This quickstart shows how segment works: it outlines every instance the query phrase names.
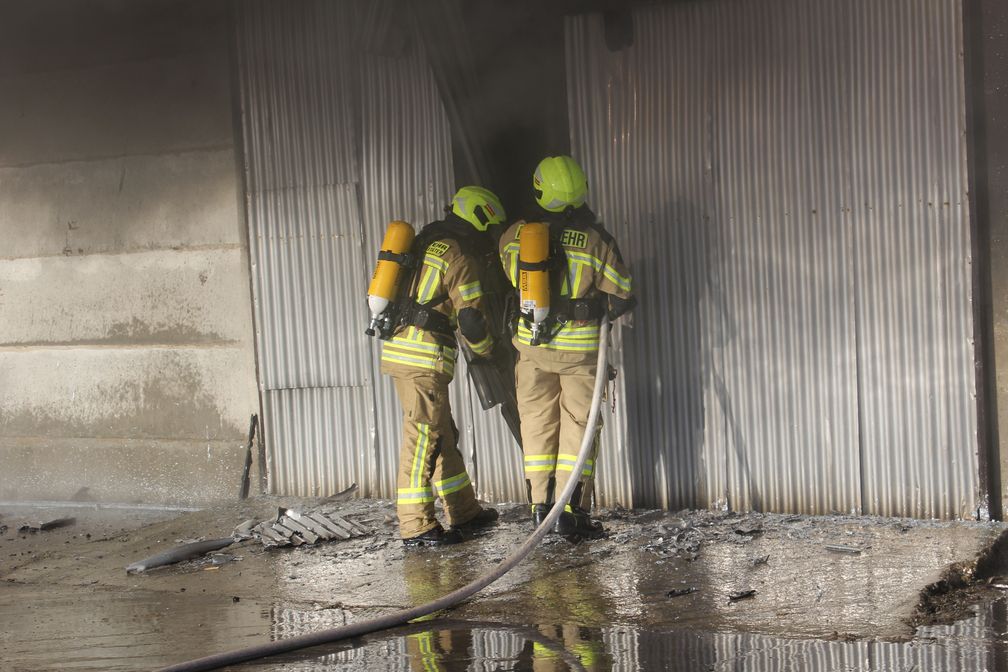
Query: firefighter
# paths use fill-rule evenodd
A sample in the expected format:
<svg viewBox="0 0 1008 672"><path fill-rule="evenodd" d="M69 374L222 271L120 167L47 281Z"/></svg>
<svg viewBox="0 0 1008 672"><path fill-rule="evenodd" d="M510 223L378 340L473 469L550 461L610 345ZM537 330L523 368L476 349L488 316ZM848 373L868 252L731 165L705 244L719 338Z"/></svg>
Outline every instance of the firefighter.
<svg viewBox="0 0 1008 672"><path fill-rule="evenodd" d="M430 223L419 232L411 248L417 264L411 278L405 283L400 317L391 338L382 344L381 372L393 377L403 412L403 441L400 453L397 493L397 513L404 546L432 546L457 543L464 539L463 534L493 525L499 515L495 509L480 507L457 445L459 435L451 414L447 387L453 378L457 355L456 328L474 355L485 358L493 351L493 340L483 313L481 276L485 268L478 263L474 252L492 243L492 230L504 221L505 213L497 196L482 187L469 186L458 189L444 220ZM442 526L435 516L435 496L442 500L449 527Z"/></svg>
<svg viewBox="0 0 1008 672"><path fill-rule="evenodd" d="M581 445L592 400L599 341L599 321L605 313L612 321L635 306L631 278L616 243L586 204L587 182L581 166L568 155L543 158L534 171L533 186L539 209L530 220L548 224L548 254L542 250L539 264L527 264L523 244L532 245L532 239L545 240L541 226L530 226L525 244L520 236L526 221L518 221L506 230L499 242L502 264L511 282L517 289L522 271L548 271L548 312L523 306L513 341L519 355L515 371L524 456L524 470L533 523L538 526L556 503L565 507L553 531L573 540L604 535L602 525L590 517L600 420L593 451L582 473L572 476L580 480L569 502L555 503L554 498L568 482Z"/></svg>

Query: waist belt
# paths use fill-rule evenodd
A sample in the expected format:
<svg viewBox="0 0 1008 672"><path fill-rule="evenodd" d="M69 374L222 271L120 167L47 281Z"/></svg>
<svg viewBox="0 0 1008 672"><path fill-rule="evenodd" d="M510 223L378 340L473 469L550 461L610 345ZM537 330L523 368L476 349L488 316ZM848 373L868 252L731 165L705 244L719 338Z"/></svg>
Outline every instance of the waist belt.
<svg viewBox="0 0 1008 672"><path fill-rule="evenodd" d="M604 313L602 301L598 298L584 299L561 299L556 307L556 321L561 323L569 321L585 321L600 320Z"/></svg>
<svg viewBox="0 0 1008 672"><path fill-rule="evenodd" d="M403 308L399 322L399 326L412 326L450 338L454 338L454 330L448 316L434 309L447 299L449 295L445 294L425 304L420 304L415 301L409 301Z"/></svg>
<svg viewBox="0 0 1008 672"><path fill-rule="evenodd" d="M556 306L551 307L550 313L543 322L538 338L539 343L550 343L564 325L571 321L595 321L601 319L604 313L603 301L597 297L589 299L560 299ZM531 327L531 314L521 313L522 319L527 327Z"/></svg>

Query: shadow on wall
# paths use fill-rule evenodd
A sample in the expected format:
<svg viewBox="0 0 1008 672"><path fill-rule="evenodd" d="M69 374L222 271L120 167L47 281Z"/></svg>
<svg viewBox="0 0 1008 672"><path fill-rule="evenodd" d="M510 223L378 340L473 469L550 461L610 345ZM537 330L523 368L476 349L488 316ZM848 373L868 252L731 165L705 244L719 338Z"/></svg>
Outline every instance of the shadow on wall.
<svg viewBox="0 0 1008 672"><path fill-rule="evenodd" d="M715 221L690 201L672 201L644 217L638 231L630 230L624 254L628 257L639 293L633 328L623 331L628 421L628 456L631 467L634 506L661 506L673 509L693 507L728 508L725 455L719 448L726 440L734 447L736 463L751 484L750 469L745 453L745 442L729 392L722 376L720 354L724 345L736 337L738 327L726 307L720 280L724 249ZM751 496L754 508L761 508L761 497L754 491Z"/></svg>

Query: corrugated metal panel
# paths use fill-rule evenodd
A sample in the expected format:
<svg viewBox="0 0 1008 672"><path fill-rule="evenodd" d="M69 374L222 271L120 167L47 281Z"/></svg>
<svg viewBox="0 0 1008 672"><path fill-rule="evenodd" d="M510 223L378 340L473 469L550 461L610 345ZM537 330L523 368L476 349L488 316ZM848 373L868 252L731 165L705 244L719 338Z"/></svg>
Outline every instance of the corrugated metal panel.
<svg viewBox="0 0 1008 672"><path fill-rule="evenodd" d="M865 512L943 518L975 516L979 504L975 383L973 363L970 250L961 17L960 1L948 0L917 3L859 1L850 4L850 24L863 46L852 55L851 67L857 87L850 118L854 157L852 180L855 197L851 201L859 292L857 315L860 359Z"/></svg>
<svg viewBox="0 0 1008 672"><path fill-rule="evenodd" d="M950 517L970 514L978 499L970 331L960 10L958 0L919 2L725 1L636 9L633 47L614 54L606 50L600 16L577 17L568 21L568 82L573 152L585 165L599 214L623 245L642 295L634 329L623 329L625 430L604 448L600 473L602 500L638 505L705 506L818 513L840 511Z"/></svg>
<svg viewBox="0 0 1008 672"><path fill-rule="evenodd" d="M313 188L291 188L249 193L249 229L254 232L254 264L260 346L260 375L264 389L364 385L370 360L367 338L351 318L363 318L358 291L367 274L363 260L355 185L321 185Z"/></svg>
<svg viewBox="0 0 1008 672"><path fill-rule="evenodd" d="M370 388L365 386L265 390L263 399L268 443L269 488L271 492L314 497L331 495L357 483L362 496L383 496L373 476L378 466L372 440L365 423L356 423L353 419L370 417L373 412L373 399Z"/></svg>
<svg viewBox="0 0 1008 672"><path fill-rule="evenodd" d="M399 58L382 55L396 7L390 2L245 2L237 4L243 125L255 300L272 491L306 495L325 494L357 481L363 496L393 495L399 447L400 411L392 384L378 373L378 345L363 335L367 315L364 301L372 260L389 220L400 218L419 226L439 217L452 192L451 136L433 79L423 57L408 47ZM462 450L471 451L472 420L469 388L456 383L451 394L459 427L469 428Z"/></svg>
<svg viewBox="0 0 1008 672"><path fill-rule="evenodd" d="M525 502L527 498L523 469L522 452L496 408L489 411L483 411L477 396L473 392L471 402L471 416L475 420L471 429L473 445L475 449L473 475L478 497L491 502Z"/></svg>
<svg viewBox="0 0 1008 672"><path fill-rule="evenodd" d="M633 316L635 328L617 330L611 357L622 367L617 394L619 415L626 417L626 433L605 432L599 470L599 500L632 505L692 506L699 498L697 478L702 474L703 414L698 398L700 375L710 369L701 353L699 312L703 308L704 223L709 217L709 173L700 168L709 164L709 135L704 133L708 97L690 94L709 85L701 65L709 48L695 24L701 10L692 6L674 22L670 16L649 28L637 19L636 46L630 51L612 54L605 48L600 17L581 17L567 23L568 91L573 154L583 163L591 186L590 201L619 242L635 278L641 304ZM661 86L650 99L645 93L652 86ZM616 424L607 416L608 428Z"/></svg>
<svg viewBox="0 0 1008 672"><path fill-rule="evenodd" d="M353 133L353 71L345 66L354 46L355 26L361 26L360 14L346 2L245 0L237 4L243 122L246 148L246 179L249 192L354 182L357 178L356 149Z"/></svg>
<svg viewBox="0 0 1008 672"><path fill-rule="evenodd" d="M364 317L360 288L366 282L358 196L355 184L358 163L351 103L355 98L354 73L347 65L353 46L352 7L347 3L303 2L250 2L237 4L242 114L246 165L247 212L250 234L257 333L271 491L304 495L325 495L357 481L363 494L376 494L369 477L376 467L373 433L373 396L368 385L370 345L357 327Z"/></svg>
<svg viewBox="0 0 1008 672"><path fill-rule="evenodd" d="M727 338L714 372L725 380L719 399L724 416L738 415L712 449L726 456L728 500L730 508L819 513L858 511L860 504L858 457L857 379L849 228L845 216L844 174L847 155L843 120L848 100L842 43L847 42L842 16L844 3L826 2L801 3L785 0L754 5L720 4L714 17L727 50L713 75L722 81L715 95L716 218L720 220L724 253L717 271L722 278L728 309L723 317Z"/></svg>

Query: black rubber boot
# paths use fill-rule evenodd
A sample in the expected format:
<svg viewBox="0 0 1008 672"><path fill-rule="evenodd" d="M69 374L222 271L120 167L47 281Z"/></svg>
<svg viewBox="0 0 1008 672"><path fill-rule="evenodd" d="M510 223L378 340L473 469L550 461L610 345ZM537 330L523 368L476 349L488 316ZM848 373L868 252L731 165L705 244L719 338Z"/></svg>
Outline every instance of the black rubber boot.
<svg viewBox="0 0 1008 672"><path fill-rule="evenodd" d="M474 517L463 523L453 526L452 530L458 530L465 533L472 533L489 528L495 525L499 517L497 509L489 508L482 508Z"/></svg>
<svg viewBox="0 0 1008 672"><path fill-rule="evenodd" d="M552 509L552 505L548 504L533 504L531 508L531 518L534 528L538 528L550 513Z"/></svg>
<svg viewBox="0 0 1008 672"><path fill-rule="evenodd" d="M554 528L556 533L575 543L584 539L597 539L605 536L606 532L601 523L591 518L588 512L581 508L572 506L561 514Z"/></svg>
<svg viewBox="0 0 1008 672"><path fill-rule="evenodd" d="M440 524L435 527L417 536L402 539L404 547L411 548L430 546L440 546L456 544L464 541L462 534L456 529L445 530Z"/></svg>

